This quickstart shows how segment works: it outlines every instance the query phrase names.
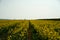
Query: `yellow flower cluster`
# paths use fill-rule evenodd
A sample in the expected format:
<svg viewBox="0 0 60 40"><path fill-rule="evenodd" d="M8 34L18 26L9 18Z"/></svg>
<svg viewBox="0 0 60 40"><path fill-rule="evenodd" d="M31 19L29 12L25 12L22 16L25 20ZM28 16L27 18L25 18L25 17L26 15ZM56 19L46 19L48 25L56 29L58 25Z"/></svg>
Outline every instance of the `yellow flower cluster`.
<svg viewBox="0 0 60 40"><path fill-rule="evenodd" d="M60 25L60 21L56 21L46 20L31 20L31 23L34 25L34 29L37 31L38 35L39 37L40 35L40 39L42 36L42 40L60 40L60 33L59 35L60 32L60 31L59 32L58 30L59 27L59 31L60 30L60 26L58 25ZM56 30L58 31L58 32L57 32L53 29L57 28Z"/></svg>

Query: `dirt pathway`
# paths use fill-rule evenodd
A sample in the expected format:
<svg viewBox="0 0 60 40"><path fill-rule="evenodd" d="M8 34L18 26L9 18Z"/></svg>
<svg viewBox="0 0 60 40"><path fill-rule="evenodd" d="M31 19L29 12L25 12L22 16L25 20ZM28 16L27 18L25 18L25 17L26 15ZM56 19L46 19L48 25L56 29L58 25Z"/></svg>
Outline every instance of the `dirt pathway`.
<svg viewBox="0 0 60 40"><path fill-rule="evenodd" d="M29 25L28 34L28 40L32 40L32 34L31 27L31 23L29 21Z"/></svg>

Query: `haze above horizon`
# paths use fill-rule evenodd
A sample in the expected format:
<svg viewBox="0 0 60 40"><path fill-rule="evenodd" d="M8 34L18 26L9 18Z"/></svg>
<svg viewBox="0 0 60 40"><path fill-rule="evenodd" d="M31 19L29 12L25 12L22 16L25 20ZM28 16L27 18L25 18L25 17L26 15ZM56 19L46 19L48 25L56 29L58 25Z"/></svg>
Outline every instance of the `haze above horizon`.
<svg viewBox="0 0 60 40"><path fill-rule="evenodd" d="M0 19L47 19L56 18L60 18L60 1L58 0L0 0Z"/></svg>

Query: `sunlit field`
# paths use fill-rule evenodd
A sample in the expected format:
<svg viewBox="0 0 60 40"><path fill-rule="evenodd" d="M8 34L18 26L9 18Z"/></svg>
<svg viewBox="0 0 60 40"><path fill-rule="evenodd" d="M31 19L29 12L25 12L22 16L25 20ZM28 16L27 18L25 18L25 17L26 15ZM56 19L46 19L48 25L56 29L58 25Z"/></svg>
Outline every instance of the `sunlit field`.
<svg viewBox="0 0 60 40"><path fill-rule="evenodd" d="M60 20L0 20L0 40L60 40Z"/></svg>

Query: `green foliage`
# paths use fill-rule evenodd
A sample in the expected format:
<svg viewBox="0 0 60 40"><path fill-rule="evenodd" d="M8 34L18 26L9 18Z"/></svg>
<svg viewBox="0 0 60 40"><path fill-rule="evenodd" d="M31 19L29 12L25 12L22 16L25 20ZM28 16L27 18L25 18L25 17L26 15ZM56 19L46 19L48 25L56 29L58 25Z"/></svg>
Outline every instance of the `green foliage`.
<svg viewBox="0 0 60 40"><path fill-rule="evenodd" d="M28 35L29 37L28 32L32 33L30 34L31 36L30 35L31 39L32 40L60 40L60 21L50 21L52 20L48 21L43 21L39 20L38 22L38 20L36 21L32 20L34 21L30 21L24 20L26 21L1 21L0 24L0 40L28 40Z"/></svg>
<svg viewBox="0 0 60 40"><path fill-rule="evenodd" d="M7 24L6 26L4 22L4 27L3 24L2 25L3 27L0 27L0 40L26 40L27 38L27 29L26 31L27 27L27 25L25 29L24 27L24 23L26 22L22 23L24 22L17 22L19 21L15 22L16 21L12 22L10 20L10 23L6 22ZM1 24L1 23L0 22L0 24Z"/></svg>

